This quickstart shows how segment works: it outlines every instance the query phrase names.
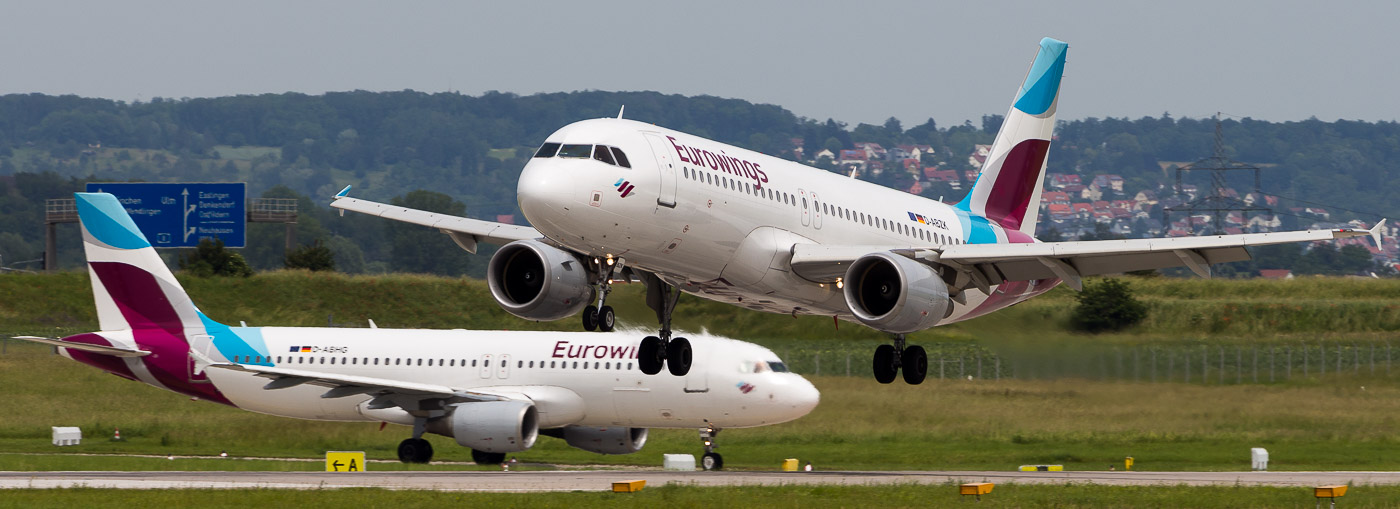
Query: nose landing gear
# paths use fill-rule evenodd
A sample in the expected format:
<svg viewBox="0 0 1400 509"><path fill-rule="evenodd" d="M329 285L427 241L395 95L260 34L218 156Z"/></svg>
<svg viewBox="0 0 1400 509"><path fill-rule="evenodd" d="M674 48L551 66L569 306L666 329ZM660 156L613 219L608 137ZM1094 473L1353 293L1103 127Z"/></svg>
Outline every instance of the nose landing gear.
<svg viewBox="0 0 1400 509"><path fill-rule="evenodd" d="M707 421L707 427L699 429L699 434L703 444L705 452L701 460L701 465L704 471L721 470L723 466L723 459L721 455L715 451L717 447L714 442L720 429Z"/></svg>
<svg viewBox="0 0 1400 509"><path fill-rule="evenodd" d="M873 370L877 381L885 385L893 382L898 372L902 370L904 381L911 385L918 385L925 380L927 372L927 356L925 350L919 346L906 346L904 334L896 334L893 345L881 345L875 349L873 361Z"/></svg>
<svg viewBox="0 0 1400 509"><path fill-rule="evenodd" d="M625 259L619 258L615 262L610 258L605 262L599 261L596 257L593 264L597 266L598 276L598 301L596 305L590 305L585 308L582 314L582 323L585 330L590 331L598 330L604 332L614 331L615 321L615 313L612 307L605 305L606 300L611 291L612 281L614 273L620 271L625 263Z"/></svg>

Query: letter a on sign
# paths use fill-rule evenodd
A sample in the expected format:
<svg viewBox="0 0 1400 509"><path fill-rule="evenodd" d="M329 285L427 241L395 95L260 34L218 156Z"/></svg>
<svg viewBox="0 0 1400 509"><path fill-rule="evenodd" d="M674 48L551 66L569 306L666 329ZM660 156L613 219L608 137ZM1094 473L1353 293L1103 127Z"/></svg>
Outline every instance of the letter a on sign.
<svg viewBox="0 0 1400 509"><path fill-rule="evenodd" d="M353 452L349 451L328 451L326 454L326 472L360 472L364 470L365 460L364 452L357 451Z"/></svg>

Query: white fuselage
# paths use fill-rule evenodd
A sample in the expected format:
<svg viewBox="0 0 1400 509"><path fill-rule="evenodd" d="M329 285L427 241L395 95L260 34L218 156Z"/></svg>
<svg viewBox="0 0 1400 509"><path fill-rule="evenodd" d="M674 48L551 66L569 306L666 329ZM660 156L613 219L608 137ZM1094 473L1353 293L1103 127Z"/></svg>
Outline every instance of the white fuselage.
<svg viewBox="0 0 1400 509"><path fill-rule="evenodd" d="M548 137L547 143L615 146L627 154L631 168L584 157L535 157L526 165L518 183L519 206L532 225L549 238L587 256L624 258L628 265L651 271L688 293L767 312L828 315L854 320L840 288L803 279L789 270L790 246L801 243L880 246L882 250L970 243L1033 242L1029 237L946 204L833 173L645 123L618 119L595 119L567 125ZM972 291L941 324L967 319L1017 303L1050 289L1058 280L1006 283L988 295Z"/></svg>
<svg viewBox="0 0 1400 509"><path fill-rule="evenodd" d="M820 399L817 390L802 377L785 371L776 355L766 348L736 340L692 334L697 366L686 377L646 376L636 368L636 334L515 331L418 330L261 327L235 327L230 330L247 344L218 348L217 356L242 364L447 386L456 389L534 400L542 429L570 425L687 428L706 426L749 427L789 421L809 413ZM192 375L189 383L153 383L176 392L212 397L203 384L211 384L228 403L250 411L304 419L391 422L411 425L414 417L400 408L370 409L368 394L322 399L328 388L309 385L264 390L270 379L239 371L210 369L206 377ZM143 358L125 359L129 371L116 374L144 380ZM127 333L99 333L115 345L136 347ZM81 361L93 357L63 350L64 355Z"/></svg>

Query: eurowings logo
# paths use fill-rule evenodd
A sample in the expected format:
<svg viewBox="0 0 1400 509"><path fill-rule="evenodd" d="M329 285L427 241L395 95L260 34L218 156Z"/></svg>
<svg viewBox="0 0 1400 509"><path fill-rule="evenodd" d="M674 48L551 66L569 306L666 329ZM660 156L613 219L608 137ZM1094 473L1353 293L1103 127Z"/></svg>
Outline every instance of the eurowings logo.
<svg viewBox="0 0 1400 509"><path fill-rule="evenodd" d="M741 393L745 394L749 393L756 388L751 384L744 382L740 382L736 385Z"/></svg>
<svg viewBox="0 0 1400 509"><path fill-rule="evenodd" d="M618 189L622 198L627 197L635 188L630 182L620 178L615 182L614 187Z"/></svg>

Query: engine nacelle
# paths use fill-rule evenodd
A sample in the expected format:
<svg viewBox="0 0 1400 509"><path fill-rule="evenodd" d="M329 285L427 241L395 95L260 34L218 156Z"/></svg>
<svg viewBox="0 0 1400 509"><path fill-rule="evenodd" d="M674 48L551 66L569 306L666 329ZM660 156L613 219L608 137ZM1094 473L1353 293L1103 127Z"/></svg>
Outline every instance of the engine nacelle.
<svg viewBox="0 0 1400 509"><path fill-rule="evenodd" d="M506 311L518 317L538 321L553 321L577 314L589 301L592 294L588 265L570 253L536 240L520 240L508 244L499 249L489 262L487 280L494 299Z"/></svg>
<svg viewBox="0 0 1400 509"><path fill-rule="evenodd" d="M617 426L602 427L580 426L568 426L559 430L547 430L549 435L564 439L570 446L591 452L603 454L630 454L640 451L647 439L649 429Z"/></svg>
<svg viewBox="0 0 1400 509"><path fill-rule="evenodd" d="M479 451L493 453L504 453L525 451L534 445L539 433L537 412L532 402L512 400L464 403L457 405L450 416L452 436L458 444Z"/></svg>
<svg viewBox="0 0 1400 509"><path fill-rule="evenodd" d="M910 333L929 328L950 314L953 309L945 283L931 267L906 257L888 252L876 252L859 257L848 269L843 280L845 298L850 309L861 322L875 329L896 334Z"/></svg>

